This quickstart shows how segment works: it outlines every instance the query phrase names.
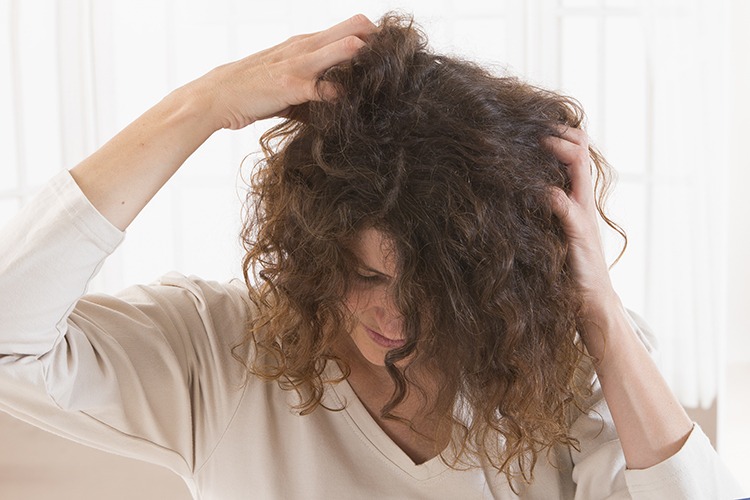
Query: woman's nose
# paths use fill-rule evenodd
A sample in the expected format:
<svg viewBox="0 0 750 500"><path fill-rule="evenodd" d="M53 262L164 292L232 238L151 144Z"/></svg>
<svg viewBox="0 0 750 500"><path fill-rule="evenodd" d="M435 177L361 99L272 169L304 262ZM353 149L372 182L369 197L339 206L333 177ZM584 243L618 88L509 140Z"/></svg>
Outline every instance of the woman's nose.
<svg viewBox="0 0 750 500"><path fill-rule="evenodd" d="M386 336L393 339L397 339L402 337L403 322L400 314L392 308L388 307L377 307L377 318L382 335Z"/></svg>

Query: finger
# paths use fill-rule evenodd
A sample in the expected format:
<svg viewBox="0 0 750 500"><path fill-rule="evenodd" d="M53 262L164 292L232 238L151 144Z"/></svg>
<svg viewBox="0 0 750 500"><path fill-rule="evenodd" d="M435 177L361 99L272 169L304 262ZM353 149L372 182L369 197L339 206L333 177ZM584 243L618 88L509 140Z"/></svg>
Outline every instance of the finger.
<svg viewBox="0 0 750 500"><path fill-rule="evenodd" d="M331 82L319 81L319 76L327 69L351 59L366 43L353 35L323 47L312 53L302 55L271 65L266 65L267 73L279 88L293 89L290 99L290 104L300 104L305 101L334 100L338 95L338 90L335 84Z"/></svg>
<svg viewBox="0 0 750 500"><path fill-rule="evenodd" d="M364 41L369 35L377 31L378 27L374 24L363 14L358 14L325 30L308 35L303 35L298 39L311 51L316 51L330 44L332 44L351 36L356 37Z"/></svg>
<svg viewBox="0 0 750 500"><path fill-rule="evenodd" d="M336 65L350 60L358 53L361 48L365 46L365 42L354 35L351 35L324 46L311 53L301 56L301 62L300 69L306 74L312 77L318 75L327 69Z"/></svg>
<svg viewBox="0 0 750 500"><path fill-rule="evenodd" d="M315 100L319 100L330 101L334 100L338 97L339 93L337 86L334 83L325 81L319 81L317 89L317 94L312 98Z"/></svg>
<svg viewBox="0 0 750 500"><path fill-rule="evenodd" d="M547 136L542 141L553 153L560 161L566 165L572 165L577 164L588 165L590 160L588 150L579 145L564 138L553 136Z"/></svg>
<svg viewBox="0 0 750 500"><path fill-rule="evenodd" d="M571 205L571 201L567 194L563 190L558 187L553 186L548 189L548 198L553 212L561 221L564 225L567 224L570 215Z"/></svg>
<svg viewBox="0 0 750 500"><path fill-rule="evenodd" d="M572 196L580 202L589 200L593 200L591 161L589 154L587 145L579 144L563 138L552 136L547 136L541 142L550 149L557 159L561 161L566 166L572 185Z"/></svg>
<svg viewBox="0 0 750 500"><path fill-rule="evenodd" d="M589 140L588 134L582 129L561 124L557 124L555 127L559 133L559 136L588 150Z"/></svg>

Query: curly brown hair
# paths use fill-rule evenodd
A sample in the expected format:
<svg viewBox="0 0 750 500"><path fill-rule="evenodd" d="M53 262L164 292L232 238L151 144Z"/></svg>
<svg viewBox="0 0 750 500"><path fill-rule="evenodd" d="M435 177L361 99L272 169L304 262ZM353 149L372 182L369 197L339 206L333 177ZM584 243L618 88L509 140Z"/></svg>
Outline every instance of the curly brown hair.
<svg viewBox="0 0 750 500"><path fill-rule="evenodd" d="M247 252L243 262L245 279L258 312L249 325L244 345L254 348L251 360L234 351L251 373L300 392L302 415L320 407L325 384L335 382L324 377L325 364L335 359L348 375L347 362L335 356L333 347L350 326L343 301L353 284L354 257L351 250L355 236L368 227L384 232L392 242L398 264L392 298L404 319L405 345L387 354L385 363L396 388L382 415L389 419L417 378L409 376L412 366L428 366L441 387L433 409L451 416L453 456L482 457L510 478L511 465L518 465L527 481L540 452L558 445L578 446L569 432L571 415L578 410L590 387L575 381L590 380L590 367L575 328L582 300L566 264L567 243L559 220L554 216L548 197L550 185L570 189L566 169L540 141L547 135L561 136L559 126L581 127L585 116L577 101L508 76L496 76L472 62L431 52L423 33L407 16L389 12L378 21L379 29L352 61L330 69L320 77L339 86L339 97L333 101L311 102L294 108L288 118L266 132L260 140L265 158L258 163L247 201L247 219L241 236ZM624 235L601 211L612 172L594 148L589 149L596 172L599 213L607 223ZM407 368L395 364L409 358Z"/></svg>

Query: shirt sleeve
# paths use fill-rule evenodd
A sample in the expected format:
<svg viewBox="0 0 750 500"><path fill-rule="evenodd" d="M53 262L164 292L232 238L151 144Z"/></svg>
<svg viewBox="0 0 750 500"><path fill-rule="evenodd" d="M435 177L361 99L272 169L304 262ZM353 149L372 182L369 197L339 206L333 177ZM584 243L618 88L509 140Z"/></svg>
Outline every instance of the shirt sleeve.
<svg viewBox="0 0 750 500"><path fill-rule="evenodd" d="M220 438L241 398L244 369L231 355L231 348L242 340L250 308L244 283L238 280L223 284L170 273L151 285L131 287L113 296L84 293L107 256L122 242L124 235L96 211L67 171L59 173L0 233L0 398L0 410L59 435L99 449L162 465L186 477L203 464Z"/></svg>
<svg viewBox="0 0 750 500"><path fill-rule="evenodd" d="M699 426L695 422L691 432L683 446L676 454L662 462L644 470L628 470L612 418L603 396L599 382L595 381L593 387L592 401L596 401L588 411L577 418L571 428L571 433L580 440L580 451L572 450L573 480L576 484L575 499L626 499L643 500L671 498L687 500L714 499L736 499L744 496L739 485L722 461ZM654 336L644 320L630 311L632 326L649 351L653 354L655 342Z"/></svg>

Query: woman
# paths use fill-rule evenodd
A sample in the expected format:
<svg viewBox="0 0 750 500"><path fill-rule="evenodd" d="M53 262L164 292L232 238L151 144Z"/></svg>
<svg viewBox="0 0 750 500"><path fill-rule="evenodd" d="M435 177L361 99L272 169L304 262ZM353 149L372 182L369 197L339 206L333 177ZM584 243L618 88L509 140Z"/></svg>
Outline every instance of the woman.
<svg viewBox="0 0 750 500"><path fill-rule="evenodd" d="M70 172L61 172L5 230L2 240L1 408L20 418L83 443L167 466L184 478L195 498L497 498L718 497L733 494L732 482L700 429L692 424L650 360L642 330L625 311L611 285L597 227L598 202L591 187L591 159L600 178L607 170L580 128L582 113L571 101L508 78L493 77L473 64L429 53L422 35L406 20L387 14L378 25L359 15L322 32L292 38L275 47L219 68L173 92ZM262 138L266 159L259 167L247 205L245 281L222 284L171 274L152 285L130 288L115 296L83 295L89 280L121 240L129 223L194 150L219 128L238 129L271 115L289 117Z"/></svg>

